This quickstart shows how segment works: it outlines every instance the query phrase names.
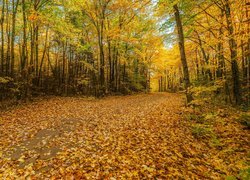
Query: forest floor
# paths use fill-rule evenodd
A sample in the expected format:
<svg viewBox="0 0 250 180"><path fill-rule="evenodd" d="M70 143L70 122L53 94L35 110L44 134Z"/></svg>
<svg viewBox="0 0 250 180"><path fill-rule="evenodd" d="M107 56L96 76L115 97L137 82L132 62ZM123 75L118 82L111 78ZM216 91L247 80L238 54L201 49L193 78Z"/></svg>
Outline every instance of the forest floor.
<svg viewBox="0 0 250 180"><path fill-rule="evenodd" d="M249 131L236 121L237 110L222 108L212 109L213 113L207 111L205 116L200 112L184 106L184 97L180 94L156 93L129 96L111 97L100 99L62 97L47 99L11 109L0 113L0 179L13 179L22 178L40 179L65 177L71 179L176 179L218 179L238 177L247 177L245 169L247 169L249 161L250 138Z"/></svg>

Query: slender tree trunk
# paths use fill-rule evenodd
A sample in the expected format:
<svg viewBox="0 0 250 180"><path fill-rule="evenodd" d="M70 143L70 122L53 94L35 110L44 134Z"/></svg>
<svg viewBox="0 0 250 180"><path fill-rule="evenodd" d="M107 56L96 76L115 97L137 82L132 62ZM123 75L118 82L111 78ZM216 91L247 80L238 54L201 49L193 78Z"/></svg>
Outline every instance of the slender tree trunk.
<svg viewBox="0 0 250 180"><path fill-rule="evenodd" d="M203 58L205 61L206 65L209 66L209 55L207 55L203 46L201 38L198 32L196 31L195 31L198 37L198 41L199 41L200 48ZM209 78L210 81L212 81L212 75L211 70L207 67L206 72L205 70L206 78L207 79Z"/></svg>
<svg viewBox="0 0 250 180"><path fill-rule="evenodd" d="M119 52L119 47L116 48L115 61L114 59L115 63L115 89L117 93L118 90L118 80L119 66L118 58Z"/></svg>
<svg viewBox="0 0 250 180"><path fill-rule="evenodd" d="M67 42L65 43L63 43L63 55L62 59L63 57L62 70L62 75L61 80L63 87L62 86L63 90L63 93L65 93L64 89L65 91L66 81L66 52Z"/></svg>
<svg viewBox="0 0 250 180"><path fill-rule="evenodd" d="M4 72L4 57L5 59L4 52L4 44L5 46L4 39L4 28L5 12L5 0L3 0L2 10L1 21L1 33L2 31L1 36L1 73L3 76Z"/></svg>
<svg viewBox="0 0 250 180"><path fill-rule="evenodd" d="M148 92L152 91L151 90L151 77L150 68L148 71Z"/></svg>
<svg viewBox="0 0 250 180"><path fill-rule="evenodd" d="M22 72L25 68L27 59L26 48L27 50L27 33L26 35L27 30L27 26L26 13L25 0L22 0L22 4L23 18L23 39L22 50L21 65L21 70Z"/></svg>
<svg viewBox="0 0 250 180"><path fill-rule="evenodd" d="M104 89L105 81L105 63L104 46L103 42L104 36L104 22L105 16L104 18L105 9L102 4L100 0L99 3L100 7L98 8L101 8L101 13L98 15L100 15L99 20L100 24L99 22L99 27L97 28L98 32L98 36L99 50L100 67L100 78L99 76L100 80L101 91L105 90Z"/></svg>
<svg viewBox="0 0 250 180"><path fill-rule="evenodd" d="M167 70L164 70L164 92L168 91L167 90Z"/></svg>
<svg viewBox="0 0 250 180"><path fill-rule="evenodd" d="M16 1L16 5L15 6L15 1L13 0L12 3L12 9L13 13L12 18L12 28L11 43L11 68L10 72L11 70L11 76L14 77L14 73L15 57L15 51L14 53L15 45L15 39L16 23L16 17L17 9L19 4L19 0Z"/></svg>
<svg viewBox="0 0 250 180"><path fill-rule="evenodd" d="M219 30L219 41L217 49L218 47L218 66L217 70L216 75L218 78L222 78L224 75L225 61L223 51L224 53L223 48L223 29L222 24ZM222 10L221 17L221 23L222 21L224 16L224 12Z"/></svg>
<svg viewBox="0 0 250 180"><path fill-rule="evenodd" d="M231 67L232 71L233 87L233 92L235 100L235 102L237 105L241 104L241 87L239 73L239 69L237 59L237 46L236 41L234 37L234 29L232 21L230 4L228 0L225 0L225 8L226 18L229 35L229 43L231 55Z"/></svg>
<svg viewBox="0 0 250 180"><path fill-rule="evenodd" d="M200 78L200 68L198 54L198 49L197 47L195 53L196 51L196 63L195 61L196 65L196 80L199 80Z"/></svg>
<svg viewBox="0 0 250 180"><path fill-rule="evenodd" d="M24 0L22 0L23 22L23 40L22 49L21 66L21 71L22 77L25 81L26 84L25 89L25 95L26 101L29 96L30 92L30 84L29 75L27 67L28 63L27 61L28 61L27 57L28 53L27 46L27 27L26 10L26 1Z"/></svg>
<svg viewBox="0 0 250 180"><path fill-rule="evenodd" d="M246 65L247 63L245 53L244 41L242 39L241 41L241 46L240 44L241 50L241 63L242 67L241 65L242 69L242 82L243 80L242 85L245 85L246 81L246 74L247 76L246 71Z"/></svg>
<svg viewBox="0 0 250 180"><path fill-rule="evenodd" d="M5 71L6 71L5 75L8 76L9 76L10 72L9 73L10 67L10 46L11 42L10 44L11 39L10 32L10 24L9 17L10 19L9 5L9 1L6 1L6 8L7 6L6 11L6 28L7 40L7 44L6 59L6 64Z"/></svg>
<svg viewBox="0 0 250 180"><path fill-rule="evenodd" d="M41 81L42 72L42 68L45 57L47 50L48 36L48 27L46 30L46 36L45 40L44 49L41 61L39 70L38 79L38 85L42 84L40 83Z"/></svg>
<svg viewBox="0 0 250 180"><path fill-rule="evenodd" d="M109 78L107 79L109 83L109 92L112 88L112 80L111 82L112 74L112 62L111 47L111 43L109 39L110 38L107 39L108 45L108 55L109 69Z"/></svg>
<svg viewBox="0 0 250 180"><path fill-rule="evenodd" d="M116 46L114 45L113 50L113 52L112 56L113 54L112 58L113 56L112 60L112 64L111 75L111 79L112 89L116 88L115 87L115 82L114 84L115 78L115 69L116 65L115 67L116 63L115 64L116 56Z"/></svg>
<svg viewBox="0 0 250 180"><path fill-rule="evenodd" d="M39 40L38 42L39 36L39 27L36 22L35 31L35 35L34 33L35 39L35 69L36 77L38 76L39 68L39 50L38 46Z"/></svg>
<svg viewBox="0 0 250 180"><path fill-rule="evenodd" d="M35 44L34 40L35 42L34 36L35 32L34 34L34 22L31 26L30 24L30 60L29 65L31 69L31 73L35 72L34 71L34 42Z"/></svg>
<svg viewBox="0 0 250 180"><path fill-rule="evenodd" d="M179 10L177 5L175 5L173 6L175 13L175 18L178 32L179 48L180 53L181 57L182 66L183 66L184 79L184 83L186 91L187 103L191 102L193 98L191 94L188 92L188 88L189 88L191 84L190 83L189 72L186 58L185 49L183 29L180 15Z"/></svg>
<svg viewBox="0 0 250 180"><path fill-rule="evenodd" d="M161 79L159 79L158 82L158 91L161 92Z"/></svg>

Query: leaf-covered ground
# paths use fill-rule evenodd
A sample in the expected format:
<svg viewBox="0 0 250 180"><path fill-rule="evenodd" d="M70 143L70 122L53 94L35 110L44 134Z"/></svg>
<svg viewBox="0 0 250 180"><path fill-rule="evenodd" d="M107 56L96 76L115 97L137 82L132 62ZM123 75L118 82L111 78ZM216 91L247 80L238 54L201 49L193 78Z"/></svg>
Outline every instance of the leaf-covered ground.
<svg viewBox="0 0 250 180"><path fill-rule="evenodd" d="M203 134L200 134L199 125L195 124L188 117L194 110L185 108L182 95L164 93L118 97L110 97L102 99L66 98L54 98L33 103L0 113L0 179L14 179L23 177L34 179L59 178L64 177L74 179L181 179L219 179L229 176L240 174L242 169L246 169L249 153L249 131L242 129L241 125L229 118L230 114L225 115L226 109L220 109L218 114L207 116L205 120L213 121L213 130L216 134L209 138ZM196 137L200 135L202 138Z"/></svg>

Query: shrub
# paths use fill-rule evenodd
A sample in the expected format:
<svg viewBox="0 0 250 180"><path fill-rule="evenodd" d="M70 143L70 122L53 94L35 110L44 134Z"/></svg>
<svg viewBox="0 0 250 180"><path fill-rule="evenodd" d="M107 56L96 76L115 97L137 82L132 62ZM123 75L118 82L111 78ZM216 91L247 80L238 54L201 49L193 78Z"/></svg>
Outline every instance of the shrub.
<svg viewBox="0 0 250 180"><path fill-rule="evenodd" d="M0 77L0 101L2 100L11 99L15 97L16 97L19 92L18 85L13 81L15 80L9 77Z"/></svg>

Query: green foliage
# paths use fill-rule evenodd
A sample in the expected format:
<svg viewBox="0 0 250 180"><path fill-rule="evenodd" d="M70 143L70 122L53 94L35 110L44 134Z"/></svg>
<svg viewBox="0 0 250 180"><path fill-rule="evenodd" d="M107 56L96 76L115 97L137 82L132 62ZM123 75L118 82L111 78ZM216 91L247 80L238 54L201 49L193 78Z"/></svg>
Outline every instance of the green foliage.
<svg viewBox="0 0 250 180"><path fill-rule="evenodd" d="M250 178L250 168L242 170L241 170L239 174L239 177L244 180L249 180Z"/></svg>
<svg viewBox="0 0 250 180"><path fill-rule="evenodd" d="M218 114L213 112L209 112L211 113L207 113L203 114L204 121L211 124L214 120L215 121L216 118L218 118Z"/></svg>
<svg viewBox="0 0 250 180"><path fill-rule="evenodd" d="M198 80L194 82L192 87L189 90L189 91L192 95L194 99L189 105L195 107L200 107L204 105L209 102L217 103L221 104L221 103L225 104L228 101L230 101L228 97L225 93L225 80L218 80L209 82L206 80L202 80L200 81Z"/></svg>
<svg viewBox="0 0 250 180"><path fill-rule="evenodd" d="M192 130L191 128L192 134L193 136L198 139L202 138L209 137L211 136L212 130L208 127L203 126L198 124L194 124L196 125L193 125Z"/></svg>
<svg viewBox="0 0 250 180"><path fill-rule="evenodd" d="M199 115L193 114L189 114L185 116L187 117L186 118L190 121L193 121L197 123L202 123L200 124L204 123L204 117Z"/></svg>
<svg viewBox="0 0 250 180"><path fill-rule="evenodd" d="M129 89L132 91L138 92L139 90L139 92L145 89L142 84L134 82L130 85Z"/></svg>
<svg viewBox="0 0 250 180"><path fill-rule="evenodd" d="M190 121L192 121L196 123L202 124L206 124L208 125L212 124L215 120L215 119L222 118L220 117L219 116L221 111L217 112L205 112L202 114L201 115L201 111L197 111L197 112L190 113L186 115L186 119ZM198 104L195 102L201 102L205 103L201 100L195 100L188 104L194 107L194 108L198 106L200 109L204 108L204 104Z"/></svg>
<svg viewBox="0 0 250 180"><path fill-rule="evenodd" d="M235 180L239 179L244 180L249 180L250 178L250 168L246 169L240 170L239 175L238 173L237 177L233 176L228 176L224 179L229 180Z"/></svg>
<svg viewBox="0 0 250 180"><path fill-rule="evenodd" d="M19 84L14 82L14 79L10 77L0 77L0 100L4 100L9 98L13 98L17 96L20 92L19 88Z"/></svg>
<svg viewBox="0 0 250 180"><path fill-rule="evenodd" d="M194 87L189 91L195 96L199 96L207 94L211 94L215 92L220 88L221 88L221 86L215 85L211 86L202 86Z"/></svg>
<svg viewBox="0 0 250 180"><path fill-rule="evenodd" d="M201 99L197 98L195 99L189 103L188 102L188 106L190 106L194 108L203 106L208 100L209 102L209 99L207 98L203 98Z"/></svg>
<svg viewBox="0 0 250 180"><path fill-rule="evenodd" d="M89 80L87 79L79 79L77 82L77 84L81 86L81 85L85 86L89 84Z"/></svg>
<svg viewBox="0 0 250 180"><path fill-rule="evenodd" d="M2 84L3 85L8 83L12 81L13 81L13 79L9 77L0 77L0 86Z"/></svg>
<svg viewBox="0 0 250 180"><path fill-rule="evenodd" d="M214 134L211 135L210 144L209 142L210 146L214 147L218 149L221 149L222 145L223 145L220 139Z"/></svg>
<svg viewBox="0 0 250 180"><path fill-rule="evenodd" d="M237 121L248 129L250 129L250 115L245 113L241 115L237 120Z"/></svg>
<svg viewBox="0 0 250 180"><path fill-rule="evenodd" d="M228 176L224 179L229 180L237 180L236 177L232 176Z"/></svg>

